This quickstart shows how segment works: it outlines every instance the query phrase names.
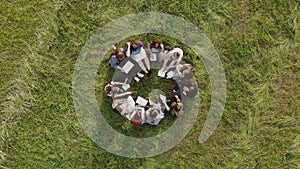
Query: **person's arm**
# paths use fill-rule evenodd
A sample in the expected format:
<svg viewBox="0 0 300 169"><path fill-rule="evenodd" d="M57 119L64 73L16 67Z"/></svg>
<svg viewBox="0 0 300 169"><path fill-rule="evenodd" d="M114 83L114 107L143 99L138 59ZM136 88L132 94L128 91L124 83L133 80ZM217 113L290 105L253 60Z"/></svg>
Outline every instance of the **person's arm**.
<svg viewBox="0 0 300 169"><path fill-rule="evenodd" d="M170 51L169 53L165 53L164 57L164 61L162 69L164 69L164 71L167 67L167 63L172 54L170 54Z"/></svg>
<svg viewBox="0 0 300 169"><path fill-rule="evenodd" d="M183 92L181 92L185 95L187 95L189 92L190 91L188 87L186 86L183 87Z"/></svg>
<svg viewBox="0 0 300 169"><path fill-rule="evenodd" d="M178 65L179 65L177 61L176 60L172 60L169 66L165 68L167 69L165 70L168 70L172 68L174 68Z"/></svg>
<svg viewBox="0 0 300 169"><path fill-rule="evenodd" d="M130 46L131 46L130 42L127 42L128 47L127 45L127 47L126 56L129 57L130 55Z"/></svg>
<svg viewBox="0 0 300 169"><path fill-rule="evenodd" d="M134 110L138 109L136 107L133 111L132 115L131 113L130 119L132 119L135 115L135 114L138 112Z"/></svg>
<svg viewBox="0 0 300 169"><path fill-rule="evenodd" d="M182 102L181 101L178 96L179 95L175 95L176 102L178 103Z"/></svg>
<svg viewBox="0 0 300 169"><path fill-rule="evenodd" d="M114 85L125 85L127 83L119 82L112 81L111 84Z"/></svg>
<svg viewBox="0 0 300 169"><path fill-rule="evenodd" d="M148 43L148 50L150 54L150 58L152 56L152 52L150 47L151 45L151 43Z"/></svg>
<svg viewBox="0 0 300 169"><path fill-rule="evenodd" d="M118 63L117 59L115 55L112 55L109 60L110 66L115 69L117 69L118 65Z"/></svg>
<svg viewBox="0 0 300 169"><path fill-rule="evenodd" d="M166 101L166 98L164 96L164 99L161 99L162 102L167 110L168 112L170 109L171 108L167 105Z"/></svg>
<svg viewBox="0 0 300 169"><path fill-rule="evenodd" d="M130 95L134 92L124 92L126 93L117 94L113 97L116 98L122 97L128 95Z"/></svg>

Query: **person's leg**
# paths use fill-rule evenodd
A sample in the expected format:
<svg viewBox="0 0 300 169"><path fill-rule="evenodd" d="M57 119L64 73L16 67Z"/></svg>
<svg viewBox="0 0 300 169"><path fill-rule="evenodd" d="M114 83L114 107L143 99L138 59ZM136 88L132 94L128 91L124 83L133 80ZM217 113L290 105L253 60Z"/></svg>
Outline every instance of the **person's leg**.
<svg viewBox="0 0 300 169"><path fill-rule="evenodd" d="M146 57L143 59L148 70L150 70L150 62L148 57Z"/></svg>
<svg viewBox="0 0 300 169"><path fill-rule="evenodd" d="M142 61L139 61L138 64L143 71L147 74L148 72L145 67Z"/></svg>
<svg viewBox="0 0 300 169"><path fill-rule="evenodd" d="M166 54L164 55L163 64L163 68L166 68L168 60L168 55Z"/></svg>
<svg viewBox="0 0 300 169"><path fill-rule="evenodd" d="M158 52L157 55L157 60L158 62L162 62L164 59L164 52Z"/></svg>

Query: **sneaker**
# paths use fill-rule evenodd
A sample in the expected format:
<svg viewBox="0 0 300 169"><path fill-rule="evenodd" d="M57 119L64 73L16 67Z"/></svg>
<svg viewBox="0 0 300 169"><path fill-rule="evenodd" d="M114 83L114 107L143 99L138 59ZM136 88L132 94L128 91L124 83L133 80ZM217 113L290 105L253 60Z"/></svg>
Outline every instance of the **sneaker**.
<svg viewBox="0 0 300 169"><path fill-rule="evenodd" d="M137 83L138 82L141 80L137 77L134 77L134 79Z"/></svg>
<svg viewBox="0 0 300 169"><path fill-rule="evenodd" d="M171 89L168 91L171 93L175 93L175 90Z"/></svg>
<svg viewBox="0 0 300 169"><path fill-rule="evenodd" d="M141 73L137 73L137 75L139 78L143 78L144 76L145 75Z"/></svg>

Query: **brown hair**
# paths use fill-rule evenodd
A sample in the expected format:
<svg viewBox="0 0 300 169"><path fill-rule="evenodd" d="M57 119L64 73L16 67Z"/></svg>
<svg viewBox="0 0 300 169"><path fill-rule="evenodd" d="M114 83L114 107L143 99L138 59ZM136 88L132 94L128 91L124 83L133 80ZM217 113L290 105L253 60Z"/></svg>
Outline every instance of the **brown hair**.
<svg viewBox="0 0 300 169"><path fill-rule="evenodd" d="M107 85L105 88L106 94L107 94L111 91L112 87L111 85Z"/></svg>
<svg viewBox="0 0 300 169"><path fill-rule="evenodd" d="M137 48L138 48L140 41L136 39L137 40L132 40L131 43L132 48L134 44Z"/></svg>
<svg viewBox="0 0 300 169"><path fill-rule="evenodd" d="M183 106L182 103L179 103L173 102L170 107L171 107L171 112L172 116L176 116L174 115L179 116L180 110L181 110Z"/></svg>
<svg viewBox="0 0 300 169"><path fill-rule="evenodd" d="M194 76L196 72L196 70L193 66L192 68L191 66L190 71Z"/></svg>
<svg viewBox="0 0 300 169"><path fill-rule="evenodd" d="M150 41L150 47L153 48L161 48L161 46L160 46L162 43L162 41L155 39L157 40L154 40Z"/></svg>
<svg viewBox="0 0 300 169"><path fill-rule="evenodd" d="M123 60L125 56L126 55L122 52L120 50L117 54L116 52L116 56L118 60L122 60L121 59Z"/></svg>
<svg viewBox="0 0 300 169"><path fill-rule="evenodd" d="M111 57L118 54L118 53L122 51L118 48L117 48L111 53L110 57Z"/></svg>
<svg viewBox="0 0 300 169"><path fill-rule="evenodd" d="M137 120L141 119L141 115L139 111L136 111L136 112L133 118L136 120Z"/></svg>
<svg viewBox="0 0 300 169"><path fill-rule="evenodd" d="M178 52L174 52L173 56L180 57L180 53Z"/></svg>

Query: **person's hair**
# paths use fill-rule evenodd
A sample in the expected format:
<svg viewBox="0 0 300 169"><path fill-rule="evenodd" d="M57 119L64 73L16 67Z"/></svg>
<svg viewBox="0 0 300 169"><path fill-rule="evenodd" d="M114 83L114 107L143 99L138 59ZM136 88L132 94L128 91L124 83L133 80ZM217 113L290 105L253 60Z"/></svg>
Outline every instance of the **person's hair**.
<svg viewBox="0 0 300 169"><path fill-rule="evenodd" d="M116 56L118 60L124 59L125 55L123 52L119 51L120 52L116 53Z"/></svg>
<svg viewBox="0 0 300 169"><path fill-rule="evenodd" d="M116 57L117 53L121 52L122 51L118 48L117 48L111 53L110 58L115 55Z"/></svg>
<svg viewBox="0 0 300 169"><path fill-rule="evenodd" d="M190 71L194 76L196 72L196 70L193 66L192 68L191 66Z"/></svg>
<svg viewBox="0 0 300 169"><path fill-rule="evenodd" d="M133 45L137 47L135 49L137 49L139 45L140 41L136 39L137 40L132 40L131 42L131 46L134 48Z"/></svg>
<svg viewBox="0 0 300 169"><path fill-rule="evenodd" d="M158 112L158 110L153 109L155 110L152 109L149 114L149 116L153 119L157 116Z"/></svg>
<svg viewBox="0 0 300 169"><path fill-rule="evenodd" d="M178 52L174 52L173 56L180 57L180 53Z"/></svg>
<svg viewBox="0 0 300 169"><path fill-rule="evenodd" d="M111 85L107 85L105 88L106 93L108 93L112 90L112 86Z"/></svg>
<svg viewBox="0 0 300 169"><path fill-rule="evenodd" d="M136 112L133 118L135 119L133 120L137 120L141 119L141 116L139 111L137 109Z"/></svg>
<svg viewBox="0 0 300 169"><path fill-rule="evenodd" d="M189 71L189 72L184 74L184 78L190 79L193 78L193 73Z"/></svg>
<svg viewBox="0 0 300 169"><path fill-rule="evenodd" d="M174 115L178 116L180 112L180 110L181 110L183 106L182 103L179 103L173 102L170 107L171 107L171 113L174 117Z"/></svg>
<svg viewBox="0 0 300 169"><path fill-rule="evenodd" d="M150 41L150 47L153 48L161 48L162 41L155 39L157 40L154 40Z"/></svg>

